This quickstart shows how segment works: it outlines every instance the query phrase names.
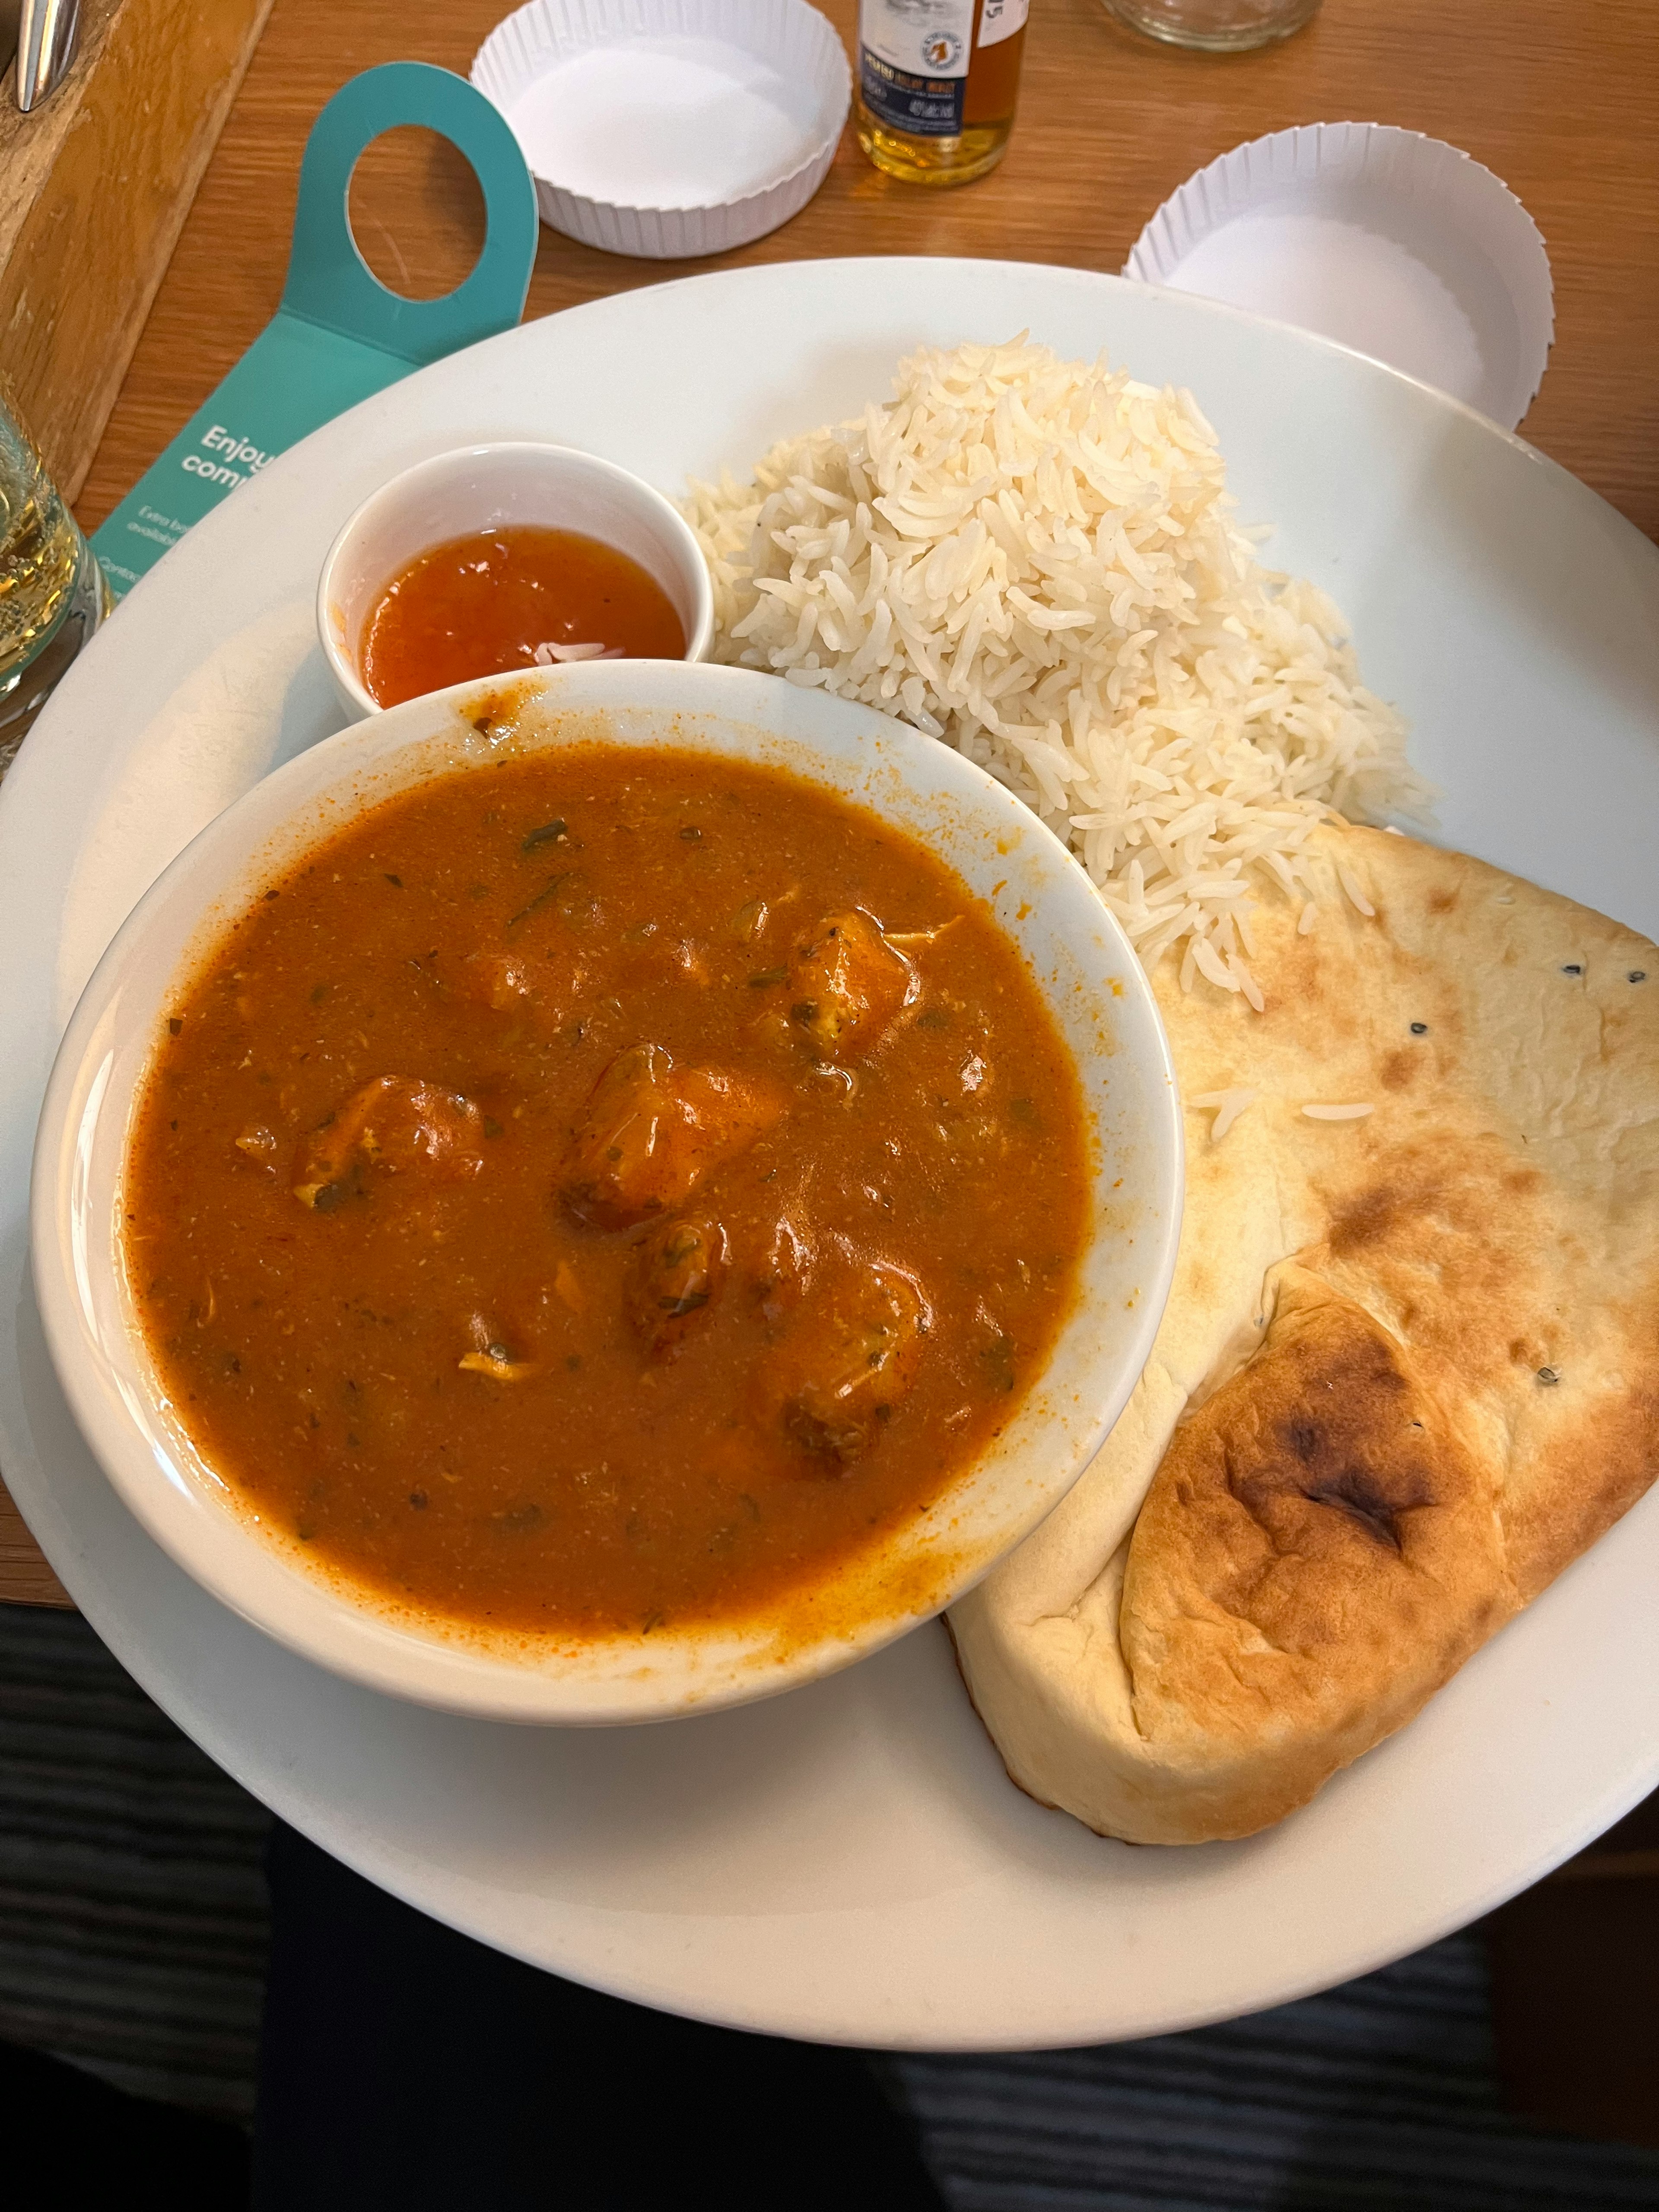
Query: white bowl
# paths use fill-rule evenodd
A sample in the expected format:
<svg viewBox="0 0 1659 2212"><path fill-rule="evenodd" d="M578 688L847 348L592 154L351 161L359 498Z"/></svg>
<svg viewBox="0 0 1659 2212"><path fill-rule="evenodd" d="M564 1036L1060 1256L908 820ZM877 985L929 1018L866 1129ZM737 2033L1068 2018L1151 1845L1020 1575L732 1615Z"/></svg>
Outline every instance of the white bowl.
<svg viewBox="0 0 1659 2212"><path fill-rule="evenodd" d="M881 1647L953 1601L1041 1520L1080 1474L1125 1404L1152 1346L1174 1267L1182 1192L1182 1135L1175 1078L1156 1005L1133 952L1076 861L1011 793L957 751L874 712L754 672L665 662L586 663L464 686L406 702L326 740L276 771L210 824L161 877L116 936L82 994L56 1060L38 1131L31 1203L34 1283L53 1364L87 1440L130 1510L172 1557L220 1600L294 1650L369 1686L453 1711L545 1723L638 1721L746 1701L833 1671ZM1092 1212L1078 1301L1046 1369L996 1443L957 1480L941 1503L860 1574L854 1628L799 1641L799 1614L709 1630L611 1638L560 1650L403 1614L308 1563L300 1545L262 1526L195 1449L148 1358L117 1241L127 1133L175 981L269 878L367 807L438 772L486 767L511 750L553 748L599 735L641 749L707 751L776 764L869 807L923 840L994 907L1065 1034L1081 1074L1090 1121ZM523 705L477 731L468 714L507 685Z"/></svg>
<svg viewBox="0 0 1659 2212"><path fill-rule="evenodd" d="M421 552L449 539L491 527L525 525L566 529L602 540L639 562L665 590L679 618L687 640L684 659L699 660L714 636L714 605L708 569L696 537L672 503L644 480L613 463L574 448L529 441L499 441L464 447L418 463L388 481L359 506L336 537L321 569L315 606L319 641L340 696L354 718L383 711L361 680L360 653L367 620L397 573Z"/></svg>
<svg viewBox="0 0 1659 2212"><path fill-rule="evenodd" d="M833 26L805 0L531 0L497 27L474 58L471 81L501 110L534 177L541 219L563 234L603 251L641 258L690 258L725 252L775 230L811 201L832 162L850 105L851 76L845 50Z"/></svg>

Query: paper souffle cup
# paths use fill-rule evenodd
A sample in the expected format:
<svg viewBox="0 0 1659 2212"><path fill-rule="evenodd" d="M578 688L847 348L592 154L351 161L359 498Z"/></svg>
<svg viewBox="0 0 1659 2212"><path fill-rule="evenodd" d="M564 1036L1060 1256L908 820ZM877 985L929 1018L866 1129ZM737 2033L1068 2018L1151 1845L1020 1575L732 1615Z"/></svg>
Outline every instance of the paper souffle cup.
<svg viewBox="0 0 1659 2212"><path fill-rule="evenodd" d="M1552 277L1543 238L1522 204L1495 175L1460 149L1409 131L1363 122L1302 125L1238 146L1191 177L1153 215L1124 265L1125 276L1212 297L1330 337L1450 393L1510 430L1521 422L1540 386L1553 336Z"/></svg>
<svg viewBox="0 0 1659 2212"><path fill-rule="evenodd" d="M606 252L641 258L695 258L722 253L766 234L799 213L817 190L834 157L850 106L851 75L843 44L830 22L805 0L532 0L495 28L475 57L470 79L507 118L533 175L542 220L564 234Z"/></svg>

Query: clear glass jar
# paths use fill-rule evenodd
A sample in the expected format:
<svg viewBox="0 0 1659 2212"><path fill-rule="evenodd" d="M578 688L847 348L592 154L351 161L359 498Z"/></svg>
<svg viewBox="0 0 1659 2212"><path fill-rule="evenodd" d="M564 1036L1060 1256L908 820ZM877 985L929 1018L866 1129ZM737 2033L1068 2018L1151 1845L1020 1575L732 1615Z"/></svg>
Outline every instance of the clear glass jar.
<svg viewBox="0 0 1659 2212"><path fill-rule="evenodd" d="M1109 11L1131 28L1170 44L1206 52L1247 51L1288 36L1304 26L1316 12L1321 0L1103 0Z"/></svg>
<svg viewBox="0 0 1659 2212"><path fill-rule="evenodd" d="M8 389L0 384L0 776L6 769L53 687L109 611L109 588L82 534L50 476Z"/></svg>

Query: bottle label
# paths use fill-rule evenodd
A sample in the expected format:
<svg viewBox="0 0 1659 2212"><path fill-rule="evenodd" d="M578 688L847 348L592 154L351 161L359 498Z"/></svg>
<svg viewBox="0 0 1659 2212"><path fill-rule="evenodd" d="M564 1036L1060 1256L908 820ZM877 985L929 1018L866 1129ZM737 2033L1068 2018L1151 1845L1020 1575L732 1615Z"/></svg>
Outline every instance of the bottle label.
<svg viewBox="0 0 1659 2212"><path fill-rule="evenodd" d="M980 48L988 47L1011 38L1025 27L1029 15L1030 0L985 0L976 43Z"/></svg>
<svg viewBox="0 0 1659 2212"><path fill-rule="evenodd" d="M961 134L977 0L860 0L860 26L861 88L865 105L876 118L893 129L919 136L955 137ZM1007 8L1024 8L1028 0L1002 0Z"/></svg>

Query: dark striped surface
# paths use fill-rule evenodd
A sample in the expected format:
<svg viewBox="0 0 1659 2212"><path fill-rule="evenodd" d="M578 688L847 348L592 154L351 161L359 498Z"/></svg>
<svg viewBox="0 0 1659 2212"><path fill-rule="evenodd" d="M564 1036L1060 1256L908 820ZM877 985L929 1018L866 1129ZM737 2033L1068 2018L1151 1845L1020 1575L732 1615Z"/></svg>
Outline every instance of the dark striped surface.
<svg viewBox="0 0 1659 2212"><path fill-rule="evenodd" d="M1345 1988L1228 2026L1130 2045L1016 2058L903 2061L904 2084L958 2212L1601 2212L1659 2206L1659 2154L1536 2134L1501 2112L1493 2066L1484 1942L1471 1930Z"/></svg>
<svg viewBox="0 0 1659 2212"><path fill-rule="evenodd" d="M0 2039L55 2051L89 2066L121 2088L241 2117L250 2112L268 1917L260 1856L269 1816L183 1736L133 1684L76 1613L0 1606Z"/></svg>
<svg viewBox="0 0 1659 2212"><path fill-rule="evenodd" d="M1500 2112L1493 2069L1483 1943L1470 1932L1344 1989L1227 2027L1100 2050L1004 2058L915 2058L885 2062L925 2128L932 2161L960 2212L1415 2212L1659 2211L1659 2154L1543 2136L1515 2125ZM127 2088L240 2117L251 2109L267 1910L259 1861L267 1817L150 1706L76 1616L0 1606L0 2038L64 2053Z"/></svg>

